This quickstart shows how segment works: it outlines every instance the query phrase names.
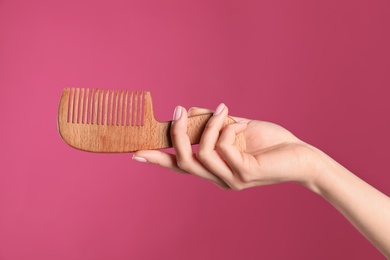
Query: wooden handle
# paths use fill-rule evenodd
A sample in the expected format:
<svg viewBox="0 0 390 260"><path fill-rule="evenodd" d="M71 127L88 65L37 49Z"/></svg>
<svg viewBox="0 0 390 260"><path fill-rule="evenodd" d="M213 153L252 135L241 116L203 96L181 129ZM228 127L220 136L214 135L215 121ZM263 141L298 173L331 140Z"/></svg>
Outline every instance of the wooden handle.
<svg viewBox="0 0 390 260"><path fill-rule="evenodd" d="M188 123L187 134L189 137L191 144L199 144L202 135L206 125L208 121L212 116L212 114L204 114L202 115L194 116L188 118ZM172 147L171 135L170 134L171 121L163 123L166 127L163 127L164 134L166 142L168 147ZM243 133L241 133L236 136L235 144L240 151L244 152L246 148L246 142ZM235 123L235 120L229 117L225 119L224 126Z"/></svg>

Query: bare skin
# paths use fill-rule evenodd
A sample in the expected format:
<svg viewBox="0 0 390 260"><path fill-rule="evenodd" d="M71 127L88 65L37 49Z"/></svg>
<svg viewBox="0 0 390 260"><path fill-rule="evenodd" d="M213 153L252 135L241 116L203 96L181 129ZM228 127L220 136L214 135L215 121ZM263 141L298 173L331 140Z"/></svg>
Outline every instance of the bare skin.
<svg viewBox="0 0 390 260"><path fill-rule="evenodd" d="M300 140L287 130L280 126L272 123L244 118L232 117L238 122L222 128L223 121L228 116L228 108L222 103L216 109L213 116L209 121L202 136L197 152L193 154L187 133L187 117L212 112L212 110L200 108L191 108L188 113L183 107L178 106L175 110L171 133L175 154L170 154L156 150L147 150L137 151L133 157L136 161L153 163L180 173L188 173L210 181L224 189L240 190L252 187L285 182L296 182L318 194L328 201L338 210L376 247L388 258L390 258L390 198L362 180L320 150ZM234 144L235 135L242 132L245 136L247 147L246 152L240 152Z"/></svg>

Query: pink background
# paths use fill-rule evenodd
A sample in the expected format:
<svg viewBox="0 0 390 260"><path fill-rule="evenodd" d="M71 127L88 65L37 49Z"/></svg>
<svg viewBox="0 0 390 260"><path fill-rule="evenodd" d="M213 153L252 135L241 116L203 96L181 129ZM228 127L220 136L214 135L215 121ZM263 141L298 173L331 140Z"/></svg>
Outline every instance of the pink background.
<svg viewBox="0 0 390 260"><path fill-rule="evenodd" d="M169 121L176 105L214 108L222 101L228 105L232 114L275 122L284 126L306 141L322 149L369 183L390 195L390 177L388 168L390 140L389 99L390 73L390 2L386 0L370 1L311 1L268 0L264 1L56 1L0 0L0 253L0 259L333 259L382 259L381 254L323 199L296 184L284 184L233 192L223 191L212 184L192 176L178 175L158 167L134 162L129 154L91 154L69 148L58 136L56 121L58 103L63 87L150 90L153 94L156 118Z"/></svg>

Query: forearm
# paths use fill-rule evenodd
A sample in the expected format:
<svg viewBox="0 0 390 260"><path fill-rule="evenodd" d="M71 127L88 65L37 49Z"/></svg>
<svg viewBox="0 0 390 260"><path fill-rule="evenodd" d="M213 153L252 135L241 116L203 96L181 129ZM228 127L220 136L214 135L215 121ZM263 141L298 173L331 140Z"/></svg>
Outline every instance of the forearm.
<svg viewBox="0 0 390 260"><path fill-rule="evenodd" d="M390 258L390 198L365 182L323 153L319 151L316 152L320 162L312 176L311 181L307 183L308 188L315 192L327 200L336 208L376 247L388 258Z"/></svg>

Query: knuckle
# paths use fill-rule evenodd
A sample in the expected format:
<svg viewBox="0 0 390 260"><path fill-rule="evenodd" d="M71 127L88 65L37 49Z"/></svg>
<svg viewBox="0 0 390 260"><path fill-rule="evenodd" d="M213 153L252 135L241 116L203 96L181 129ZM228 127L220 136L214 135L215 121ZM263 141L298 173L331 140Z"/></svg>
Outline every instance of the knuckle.
<svg viewBox="0 0 390 260"><path fill-rule="evenodd" d="M190 170L191 164L189 160L185 160L181 159L183 160L178 160L177 162L177 166L181 169L187 171L189 168Z"/></svg>
<svg viewBox="0 0 390 260"><path fill-rule="evenodd" d="M198 160L202 161L206 161L209 156L209 153L205 150L201 149L197 151L196 156Z"/></svg>
<svg viewBox="0 0 390 260"><path fill-rule="evenodd" d="M243 189L244 188L241 184L237 183L234 183L230 185L230 188L235 191L239 191Z"/></svg>
<svg viewBox="0 0 390 260"><path fill-rule="evenodd" d="M240 179L236 177L234 177L232 178L226 182L230 188L230 189L235 191L239 191L245 188L244 187L244 186Z"/></svg>
<svg viewBox="0 0 390 260"><path fill-rule="evenodd" d="M246 173L242 173L240 174L239 175L241 180L245 183L249 183L253 181L253 178L250 174Z"/></svg>
<svg viewBox="0 0 390 260"><path fill-rule="evenodd" d="M216 145L216 149L221 152L225 152L229 151L229 144L225 142L218 142Z"/></svg>

